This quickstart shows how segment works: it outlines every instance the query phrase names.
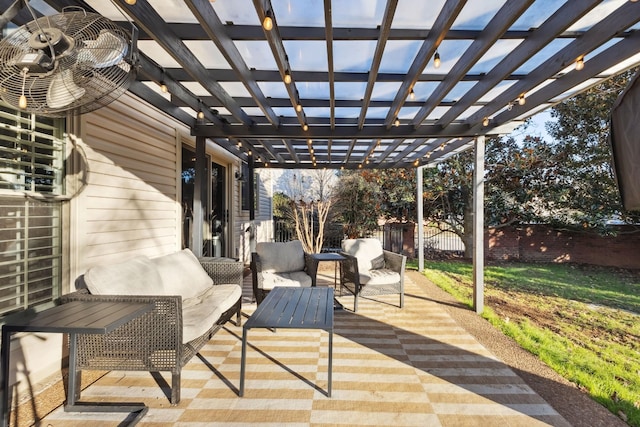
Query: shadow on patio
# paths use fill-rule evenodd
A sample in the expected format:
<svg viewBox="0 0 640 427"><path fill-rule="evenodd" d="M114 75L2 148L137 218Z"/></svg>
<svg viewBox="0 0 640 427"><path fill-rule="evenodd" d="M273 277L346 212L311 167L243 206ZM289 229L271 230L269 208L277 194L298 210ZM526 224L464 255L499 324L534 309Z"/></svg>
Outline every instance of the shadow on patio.
<svg viewBox="0 0 640 427"><path fill-rule="evenodd" d="M242 329L231 324L219 332L201 352L201 357L193 359L183 370L182 400L178 406L171 407L167 398L170 392L167 380L142 372L110 372L83 392L83 400L128 401L144 401L151 409L138 425L288 425L371 425L462 426L467 425L498 426L571 425L528 386L520 376L493 355L451 317L439 302L431 299L420 285L409 278L406 284L405 309L396 308L397 296L380 297L378 301L363 299L357 314L348 310L336 311L334 337L333 398L326 397L328 335L320 331L251 329L248 340L247 369L244 398L238 397ZM66 426L95 425L114 426L123 422L123 415L68 413L59 408L42 420L40 425ZM245 279L245 314L249 315L256 307L251 302L251 285ZM338 297L348 307L352 307L352 297Z"/></svg>

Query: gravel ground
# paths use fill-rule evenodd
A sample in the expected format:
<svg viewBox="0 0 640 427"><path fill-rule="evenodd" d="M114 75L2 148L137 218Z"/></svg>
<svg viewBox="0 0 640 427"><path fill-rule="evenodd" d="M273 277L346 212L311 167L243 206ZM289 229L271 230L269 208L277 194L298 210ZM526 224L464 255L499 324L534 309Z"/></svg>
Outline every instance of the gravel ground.
<svg viewBox="0 0 640 427"><path fill-rule="evenodd" d="M534 390L544 399L570 423L577 427L624 427L629 425L590 398L573 384L562 377L533 355L523 349L514 341L503 334L474 312L454 299L451 295L436 286L418 272L406 270L408 274L414 282L424 287L432 299L442 305L450 314L454 320L471 334L484 346L508 365Z"/></svg>

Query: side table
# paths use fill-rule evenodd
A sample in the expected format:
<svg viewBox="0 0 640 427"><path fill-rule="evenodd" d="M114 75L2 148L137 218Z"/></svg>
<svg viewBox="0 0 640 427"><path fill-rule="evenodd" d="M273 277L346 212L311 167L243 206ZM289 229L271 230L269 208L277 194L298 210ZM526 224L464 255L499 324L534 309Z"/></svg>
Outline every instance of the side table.
<svg viewBox="0 0 640 427"><path fill-rule="evenodd" d="M320 262L334 262L334 289L337 290L337 277L338 265L340 269L340 275L342 278L342 262L347 259L342 255L338 253L315 253L310 255L315 264L314 273L314 280L317 284L317 274L318 266ZM339 303L334 297L334 309L342 309L343 307L341 303ZM342 281L340 284L340 296L342 296Z"/></svg>
<svg viewBox="0 0 640 427"><path fill-rule="evenodd" d="M0 352L2 383L2 395L0 399L2 422L3 427L8 426L11 402L11 395L9 391L10 347L11 334L18 332L62 333L69 334L69 372L67 394L67 399L64 410L68 412L127 412L138 413L130 425L135 425L146 413L148 409L144 403L77 402L79 387L77 383L76 361L77 353L77 334L106 334L137 317L152 310L154 304L123 302L78 301L73 301L36 313L30 310L11 316L2 327L1 348Z"/></svg>

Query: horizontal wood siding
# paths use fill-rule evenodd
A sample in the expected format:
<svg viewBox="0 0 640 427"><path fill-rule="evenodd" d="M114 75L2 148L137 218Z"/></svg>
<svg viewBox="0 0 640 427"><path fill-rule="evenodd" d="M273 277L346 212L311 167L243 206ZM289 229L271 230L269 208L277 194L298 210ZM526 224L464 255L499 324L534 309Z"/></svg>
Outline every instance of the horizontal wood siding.
<svg viewBox="0 0 640 427"><path fill-rule="evenodd" d="M178 175L180 166L176 138L177 132L188 133L186 128L131 95L127 94L109 106L82 116L81 126L83 147L86 154L86 185L77 200L73 221L76 225L75 238L76 271L79 275L92 265L122 260L138 255L157 256L180 249L181 245L180 226L181 212L179 198Z"/></svg>

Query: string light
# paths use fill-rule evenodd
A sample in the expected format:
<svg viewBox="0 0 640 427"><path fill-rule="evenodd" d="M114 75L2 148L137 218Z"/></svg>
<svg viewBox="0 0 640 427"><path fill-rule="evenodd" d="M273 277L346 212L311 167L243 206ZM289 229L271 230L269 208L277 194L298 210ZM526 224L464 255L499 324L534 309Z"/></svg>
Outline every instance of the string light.
<svg viewBox="0 0 640 427"><path fill-rule="evenodd" d="M299 102L295 107L295 111L297 112L301 112L302 110L302 106Z"/></svg>
<svg viewBox="0 0 640 427"><path fill-rule="evenodd" d="M288 71L289 70L285 71L284 79L284 83L286 84L290 84L292 80L290 72Z"/></svg>
<svg viewBox="0 0 640 427"><path fill-rule="evenodd" d="M483 120L482 125L486 127L489 125L489 118L487 117L486 116Z"/></svg>
<svg viewBox="0 0 640 427"><path fill-rule="evenodd" d="M273 28L273 20L271 16L271 12L267 11L269 12L267 12L262 24L263 28L267 31L271 31Z"/></svg>
<svg viewBox="0 0 640 427"><path fill-rule="evenodd" d="M162 93L168 93L168 89L167 85L163 82L160 83L160 88Z"/></svg>
<svg viewBox="0 0 640 427"><path fill-rule="evenodd" d="M575 65L575 70L578 71L582 70L584 67L584 59L585 58L581 57L577 59Z"/></svg>
<svg viewBox="0 0 640 427"><path fill-rule="evenodd" d="M305 124L307 123L303 124L303 131L307 131L309 128L307 124Z"/></svg>
<svg viewBox="0 0 640 427"><path fill-rule="evenodd" d="M526 101L525 95L523 92L518 98L518 104L522 106L523 105L525 105Z"/></svg>
<svg viewBox="0 0 640 427"><path fill-rule="evenodd" d="M205 116L203 111L201 109L197 114L197 118L201 120L204 119Z"/></svg>
<svg viewBox="0 0 640 427"><path fill-rule="evenodd" d="M125 0L126 3L130 5L134 5L136 4L136 0Z"/></svg>
<svg viewBox="0 0 640 427"><path fill-rule="evenodd" d="M415 100L416 96L414 91L413 88L410 91L410 92L409 96L410 100Z"/></svg>
<svg viewBox="0 0 640 427"><path fill-rule="evenodd" d="M437 70L440 67L441 63L441 61L440 54L436 51L435 55L434 56L434 66Z"/></svg>
<svg viewBox="0 0 640 427"><path fill-rule="evenodd" d="M397 127L399 127L400 123L400 121L397 117L394 122L394 126Z"/></svg>

